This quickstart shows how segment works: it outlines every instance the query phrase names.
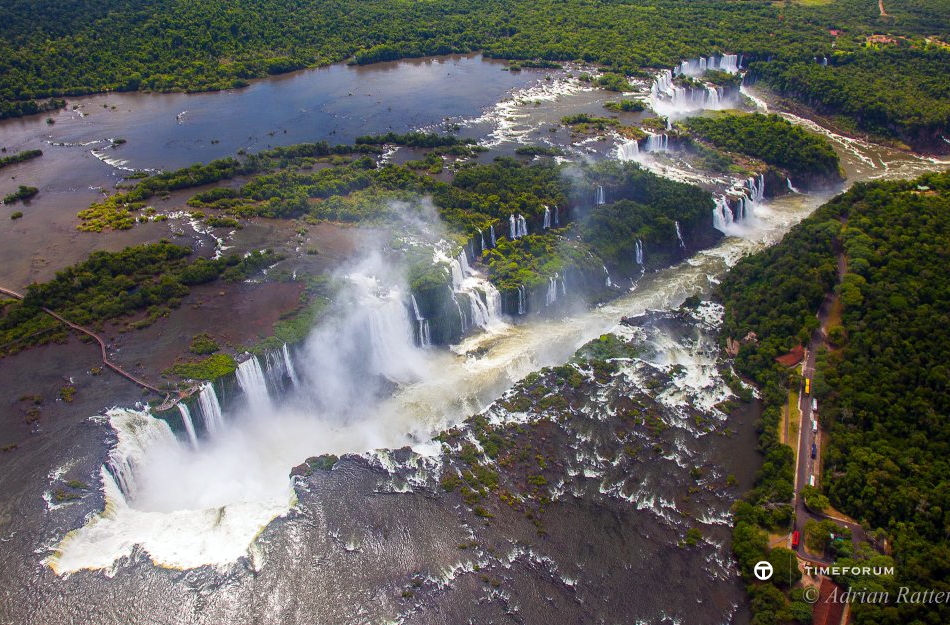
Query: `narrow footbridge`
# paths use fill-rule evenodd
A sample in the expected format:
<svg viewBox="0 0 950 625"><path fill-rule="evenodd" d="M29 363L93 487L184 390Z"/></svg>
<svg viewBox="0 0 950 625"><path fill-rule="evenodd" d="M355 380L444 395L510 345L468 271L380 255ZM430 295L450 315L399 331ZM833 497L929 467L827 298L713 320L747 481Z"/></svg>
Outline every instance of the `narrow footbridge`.
<svg viewBox="0 0 950 625"><path fill-rule="evenodd" d="M165 400L156 410L167 410L174 406L181 397L161 390L125 370L110 360L107 353L106 342L98 335L90 330L68 320L51 310L44 307L42 310L49 315L74 330L93 338L99 345L103 364L124 378L153 393L165 396ZM0 292L11 297L22 300L25 295L0 286ZM187 391L184 396L191 395Z"/></svg>

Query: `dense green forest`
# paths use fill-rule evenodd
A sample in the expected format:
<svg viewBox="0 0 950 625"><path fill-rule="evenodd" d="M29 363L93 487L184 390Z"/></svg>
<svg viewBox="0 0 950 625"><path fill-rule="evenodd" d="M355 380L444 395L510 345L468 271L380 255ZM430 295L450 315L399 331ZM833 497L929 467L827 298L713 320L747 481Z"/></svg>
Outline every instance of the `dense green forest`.
<svg viewBox="0 0 950 625"><path fill-rule="evenodd" d="M950 83L946 80L950 69L950 54L944 49L933 47L922 50L900 45L879 50L871 49L831 55L827 67L810 60L792 59L750 64L750 74L782 93L791 96L839 118L838 123L847 129L884 137L896 137L915 147L930 148L943 147L941 137L950 125Z"/></svg>
<svg viewBox="0 0 950 625"><path fill-rule="evenodd" d="M0 356L12 354L33 345L63 340L68 332L66 327L43 312L43 308L50 309L76 324L98 327L105 321L145 311L145 317L129 324L130 329L145 327L181 304L181 299L189 293L189 286L205 283L221 278L227 281L238 281L276 261L276 256L269 251L252 253L244 257L232 255L216 260L201 258L190 261L191 249L162 242L131 247L119 252L94 252L87 260L58 272L52 281L30 285L23 300L0 300Z"/></svg>
<svg viewBox="0 0 950 625"><path fill-rule="evenodd" d="M947 39L950 7L924 0L910 0L889 8L894 17L880 18L876 5L865 0L837 0L831 3L777 3L758 1L606 0L592 4L583 0L441 0L437 2L382 2L378 0L334 0L308 5L277 0L254 0L237 4L220 2L187 3L174 0L85 0L67 3L1 0L0 9L5 18L0 25L0 115L24 114L47 105L33 102L35 98L110 90L205 90L244 86L249 79L346 60L367 63L410 57L480 50L490 56L544 62L580 60L635 74L643 67L668 67L685 58L722 51L742 52L748 60L772 58L792 65L837 51L846 52L863 48L865 36L880 31L917 38L933 35ZM897 73L879 75L900 80L888 86L904 95L913 93L912 84L933 75L926 67L910 62ZM850 98L858 111L842 110L845 115L863 115L879 98L862 90ZM911 108L898 113L902 123L916 124L916 116L928 119L930 112L904 97ZM865 71L852 64L841 64L842 81L857 85L865 80ZM779 76L784 70L761 69L762 76Z"/></svg>
<svg viewBox="0 0 950 625"><path fill-rule="evenodd" d="M823 136L809 132L776 115L724 113L719 115L689 118L683 122L690 131L721 148L760 159L766 163L783 169L800 184L815 180L840 180L839 159L830 142Z"/></svg>
<svg viewBox="0 0 950 625"><path fill-rule="evenodd" d="M790 466L783 477L775 471L785 463L773 461L782 453L774 433L786 385L798 383L774 362L775 356L806 340L817 323L814 315L826 293L835 292L840 300L840 321L833 317L827 334L830 348L819 353L813 391L821 406L820 419L830 438L823 460L823 490L834 506L888 535L896 568L895 578L841 581L890 591L894 597L899 586L950 591L947 572L950 495L947 485L950 432L948 394L950 347L950 281L945 270L950 254L950 174L929 174L916 180L859 184L824 206L789 233L778 246L740 262L721 284L726 306L725 336L742 337L754 331L759 340L744 342L736 359L736 369L762 385L764 404L762 444L767 460L756 488L735 514L736 552L743 567L765 550L757 536L767 529L776 529L775 504L790 499ZM950 615L945 605L902 604L853 606L855 623L947 623ZM870 553L846 554L847 560L876 557ZM847 271L837 279L839 254Z"/></svg>

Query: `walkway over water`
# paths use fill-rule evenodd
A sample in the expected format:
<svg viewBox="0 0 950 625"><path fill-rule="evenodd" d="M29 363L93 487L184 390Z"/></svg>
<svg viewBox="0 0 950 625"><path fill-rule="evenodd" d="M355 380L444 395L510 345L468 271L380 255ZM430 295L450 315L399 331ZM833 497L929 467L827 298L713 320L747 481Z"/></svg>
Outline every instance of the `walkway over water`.
<svg viewBox="0 0 950 625"><path fill-rule="evenodd" d="M171 394L156 387L128 372L113 362L109 360L105 341L100 336L88 329L69 321L53 311L44 307L40 307L44 312L76 331L84 334L92 338L99 344L103 364L118 374L141 387L158 395L165 395L165 400L156 410L167 410L173 407L181 397L175 397ZM0 286L0 293L20 300L24 299L24 294ZM186 392L183 396L189 395L195 390L190 388L190 392Z"/></svg>

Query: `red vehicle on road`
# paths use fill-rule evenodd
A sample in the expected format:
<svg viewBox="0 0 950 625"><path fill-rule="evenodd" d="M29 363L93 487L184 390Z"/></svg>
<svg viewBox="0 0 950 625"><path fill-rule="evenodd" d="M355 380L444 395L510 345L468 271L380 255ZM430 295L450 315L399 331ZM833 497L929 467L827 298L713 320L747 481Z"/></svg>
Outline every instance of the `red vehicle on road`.
<svg viewBox="0 0 950 625"><path fill-rule="evenodd" d="M798 546L800 541L800 535L799 531L795 530L797 531L793 531L792 538L792 547L794 548Z"/></svg>

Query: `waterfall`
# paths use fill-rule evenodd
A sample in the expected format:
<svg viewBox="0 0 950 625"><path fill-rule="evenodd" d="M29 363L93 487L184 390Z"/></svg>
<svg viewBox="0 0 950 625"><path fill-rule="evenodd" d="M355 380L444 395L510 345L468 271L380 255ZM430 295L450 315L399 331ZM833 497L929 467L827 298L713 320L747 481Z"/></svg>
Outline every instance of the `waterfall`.
<svg viewBox="0 0 950 625"><path fill-rule="evenodd" d="M294 387L299 387L299 380L289 352L288 344L284 343L281 350L287 375L289 376Z"/></svg>
<svg viewBox="0 0 950 625"><path fill-rule="evenodd" d="M528 232L526 219L520 214L517 216L516 229L516 236L519 237L527 236Z"/></svg>
<svg viewBox="0 0 950 625"><path fill-rule="evenodd" d="M694 86L690 84L680 86L674 83L674 71L677 75L688 76L701 76L705 69L701 72L693 67L700 67L701 63L683 62L673 71L664 70L657 74L651 86L651 90L649 99L651 108L659 114L667 116L676 115L704 109L710 109L719 110L729 108L734 105L734 96L731 92L727 98L724 88L712 85Z"/></svg>
<svg viewBox="0 0 950 625"><path fill-rule="evenodd" d="M632 139L623 142L617 146L617 156L618 160L625 162L638 160L639 154L639 145L637 140L632 140Z"/></svg>
<svg viewBox="0 0 950 625"><path fill-rule="evenodd" d="M462 311L462 309L455 292L450 287L450 296L456 306L460 321L460 327L463 334L467 331L468 327L467 325L467 321Z"/></svg>
<svg viewBox="0 0 950 625"><path fill-rule="evenodd" d="M182 420L191 444L193 448L197 449L198 445L197 435L195 429L189 409L183 402L179 402L176 404L181 416Z"/></svg>
<svg viewBox="0 0 950 625"><path fill-rule="evenodd" d="M458 311L463 333L473 326L485 328L499 320L501 316L501 295L493 285L469 266L464 250L455 259L445 259L441 252L436 252L435 261L447 260L451 270L452 279L451 296ZM420 340L428 341L429 326L428 321L422 318L416 302L412 297L413 308L419 328ZM468 316L464 311L458 296L465 296L468 300ZM516 235L518 226L516 218ZM429 345L427 341L422 345Z"/></svg>
<svg viewBox="0 0 950 625"><path fill-rule="evenodd" d="M198 397L198 403L201 413L204 425L207 432L214 434L223 430L224 424L221 408L212 382L208 382L202 386L201 390Z"/></svg>
<svg viewBox="0 0 950 625"><path fill-rule="evenodd" d="M482 254L484 252L486 248L484 235L483 231L480 229L478 230L481 246L481 250Z"/></svg>
<svg viewBox="0 0 950 625"><path fill-rule="evenodd" d="M369 340L371 347L371 359L372 371L396 382L403 382L410 380L410 372L407 372L405 363L407 350L413 348L412 337L412 326L404 302L404 296L396 289L392 289L383 297L377 296L376 305L370 307L367 323Z"/></svg>
<svg viewBox="0 0 950 625"><path fill-rule="evenodd" d="M602 185L598 185L596 191L595 202L597 205L601 205L605 204L605 193Z"/></svg>
<svg viewBox="0 0 950 625"><path fill-rule="evenodd" d="M730 225L732 225L734 220L732 210L729 205L727 199L723 196L718 196L714 198L715 202L715 207L713 211L713 224L715 229L725 233Z"/></svg>
<svg viewBox="0 0 950 625"><path fill-rule="evenodd" d="M747 186L750 193L750 200L756 203L761 203L764 199L765 187L764 174L758 177L758 179L750 176L747 180Z"/></svg>
<svg viewBox="0 0 950 625"><path fill-rule="evenodd" d="M518 289L518 314L522 315L526 314L527 310L526 303L526 291L524 285L520 285Z"/></svg>
<svg viewBox="0 0 950 625"><path fill-rule="evenodd" d="M175 446L180 444L168 424L164 420L153 418L148 412L138 412L133 410L115 409L108 413L113 428L117 435L117 443L109 453L107 464L109 470L126 501L134 500L137 493L136 472L145 464L148 451L165 446Z"/></svg>
<svg viewBox="0 0 950 625"><path fill-rule="evenodd" d="M701 77L705 72L710 70L721 71L729 73L737 73L740 67L741 57L735 54L724 54L711 56L707 58L701 57L683 61L674 68L673 74L678 75L683 75L691 77Z"/></svg>
<svg viewBox="0 0 950 625"><path fill-rule="evenodd" d="M459 254L457 258L460 274L463 278L471 273L471 270L464 249Z"/></svg>
<svg viewBox="0 0 950 625"><path fill-rule="evenodd" d="M686 249L684 241L682 237L680 226L678 221L674 222L677 237L679 244L680 249Z"/></svg>
<svg viewBox="0 0 950 625"><path fill-rule="evenodd" d="M285 380L289 377L283 355L280 351L275 350L266 352L265 357L265 366L264 370L266 379L270 386L271 393L277 396L281 395L285 389Z"/></svg>
<svg viewBox="0 0 950 625"><path fill-rule="evenodd" d="M790 191L797 194L801 193L798 189L794 187L790 179L787 176L786 180L787 186Z"/></svg>
<svg viewBox="0 0 950 625"><path fill-rule="evenodd" d="M612 287L612 283L611 279L609 275L609 271L607 270L606 266L602 266L605 273L606 278L605 279L605 286L609 288Z"/></svg>
<svg viewBox="0 0 950 625"><path fill-rule="evenodd" d="M551 226L551 212L549 207L545 206L544 212L543 223L543 229L549 229Z"/></svg>
<svg viewBox="0 0 950 625"><path fill-rule="evenodd" d="M559 210L557 206L555 205L553 213L554 225L555 227L559 227Z"/></svg>
<svg viewBox="0 0 950 625"><path fill-rule="evenodd" d="M644 264L644 258L642 242L639 238L635 244L635 255L636 263L642 267Z"/></svg>
<svg viewBox="0 0 950 625"><path fill-rule="evenodd" d="M492 225L490 225L490 235L491 245L493 248L496 247L496 240L494 228L492 223Z"/></svg>
<svg viewBox="0 0 950 625"><path fill-rule="evenodd" d="M517 227L515 215L511 213L509 220L509 239L514 240L517 238Z"/></svg>
<svg viewBox="0 0 950 625"><path fill-rule="evenodd" d="M645 151L649 153L668 151L668 135L664 134L654 134L650 133L646 140Z"/></svg>
<svg viewBox="0 0 950 625"><path fill-rule="evenodd" d="M272 408L264 374L257 357L252 355L249 359L241 363L236 370L236 375L239 385L247 399L249 408L255 413L268 411Z"/></svg>
<svg viewBox="0 0 950 625"><path fill-rule="evenodd" d="M431 338L429 332L428 320L424 318L421 314L416 298L411 293L410 297L415 319L418 325L419 344L423 347L429 347L431 344Z"/></svg>
<svg viewBox="0 0 950 625"><path fill-rule="evenodd" d="M451 289L456 292L461 290L464 277L462 270L462 264L458 257L449 261L449 265L451 273L451 280L452 282Z"/></svg>
<svg viewBox="0 0 950 625"><path fill-rule="evenodd" d="M548 289L546 295L546 306L552 305L557 299L557 283L558 275L556 272L553 277L549 277L549 282Z"/></svg>

